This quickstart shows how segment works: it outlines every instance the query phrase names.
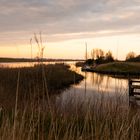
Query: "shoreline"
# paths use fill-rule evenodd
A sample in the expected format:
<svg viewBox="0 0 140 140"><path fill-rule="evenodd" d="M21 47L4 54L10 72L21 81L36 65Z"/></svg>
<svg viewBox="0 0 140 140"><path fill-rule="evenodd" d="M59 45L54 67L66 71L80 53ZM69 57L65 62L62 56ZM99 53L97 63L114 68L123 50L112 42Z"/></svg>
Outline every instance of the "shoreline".
<svg viewBox="0 0 140 140"><path fill-rule="evenodd" d="M81 71L93 72L101 74L104 74L116 76L120 76L129 77L127 78L135 76L140 77L140 63L130 62L111 62L113 63L101 64L94 68L89 68L85 70L83 70Z"/></svg>
<svg viewBox="0 0 140 140"><path fill-rule="evenodd" d="M32 98L40 99L44 97L47 98L47 96L52 97L50 96L62 94L60 93L65 90L74 84L78 84L80 81L84 79L85 78L81 75L73 71L71 71L69 65L59 64L51 64L47 65L37 65L33 67L13 68L0 68L0 75L1 79L0 84L0 89L1 95L0 100L1 104L7 108L13 108L15 103L17 89L18 89L19 97L19 101L21 105L28 101L32 100ZM17 81L18 77L18 73L20 73L19 77L19 81ZM6 103L9 102L10 100L10 103Z"/></svg>

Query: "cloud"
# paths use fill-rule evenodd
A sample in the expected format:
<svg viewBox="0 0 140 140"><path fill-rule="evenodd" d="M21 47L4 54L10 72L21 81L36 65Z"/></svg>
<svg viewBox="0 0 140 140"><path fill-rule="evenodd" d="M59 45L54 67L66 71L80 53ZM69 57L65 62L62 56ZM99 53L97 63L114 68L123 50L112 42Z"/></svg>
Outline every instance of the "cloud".
<svg viewBox="0 0 140 140"><path fill-rule="evenodd" d="M139 0L85 0L29 0L0 0L0 10L1 8L0 17L0 38L6 38L7 33L10 38L10 35L16 39L21 38L26 35L32 32L40 31L47 33L51 41L51 37L56 36L56 34L59 39L59 36L67 36L66 39L74 37L80 37L79 34L87 36L93 35L92 33L96 34L96 33L100 35L101 31L105 33L103 35L113 34L124 33L139 33L140 29L140 20L139 22L140 17L139 12L140 14L140 4ZM65 39L65 37L62 38Z"/></svg>

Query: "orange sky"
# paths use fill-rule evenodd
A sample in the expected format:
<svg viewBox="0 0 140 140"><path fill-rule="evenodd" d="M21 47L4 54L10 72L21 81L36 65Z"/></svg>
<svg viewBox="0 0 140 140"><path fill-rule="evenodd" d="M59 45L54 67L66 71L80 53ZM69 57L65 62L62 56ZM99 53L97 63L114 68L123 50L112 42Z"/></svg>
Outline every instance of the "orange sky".
<svg viewBox="0 0 140 140"><path fill-rule="evenodd" d="M126 54L130 51L134 51L136 54L140 54L139 48L140 46L140 1L138 0L84 0L30 0L9 0L4 0L0 2L0 10L1 8L0 17L0 57L31 57L30 40L33 36L34 33L42 32L42 38L46 47L45 49L44 56L47 58L84 58L85 54L85 41L88 45L88 49L89 55L92 48L100 48L106 51L111 50L115 58L121 59L125 59ZM36 57L37 53L37 48L38 47L34 46L33 51L33 57Z"/></svg>
<svg viewBox="0 0 140 140"><path fill-rule="evenodd" d="M44 57L49 58L84 58L85 56L85 42L87 42L88 46L88 52L90 58L90 53L92 49L96 48L100 48L104 50L105 52L109 50L111 50L115 58L124 59L125 59L126 54L130 51L134 51L136 54L140 54L140 39L139 41L140 36L136 34L134 35L122 35L114 36L100 37L90 38L74 39L55 42L44 42L45 49L44 53ZM5 45L0 47L0 56L3 57L31 57L31 47L29 41L30 40L27 40L28 44L24 44L17 43L9 45L5 44L3 44ZM33 57L36 57L37 55L37 47L34 43L33 48Z"/></svg>

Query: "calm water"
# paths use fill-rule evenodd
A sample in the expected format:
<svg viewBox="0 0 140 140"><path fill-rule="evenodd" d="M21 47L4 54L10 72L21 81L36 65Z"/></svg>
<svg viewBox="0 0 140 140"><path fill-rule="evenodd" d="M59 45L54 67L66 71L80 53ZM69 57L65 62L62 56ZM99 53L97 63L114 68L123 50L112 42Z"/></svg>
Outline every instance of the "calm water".
<svg viewBox="0 0 140 140"><path fill-rule="evenodd" d="M10 63L0 63L0 67L10 67L14 68L19 67L29 67L35 64L36 63L24 62L14 62Z"/></svg>
<svg viewBox="0 0 140 140"><path fill-rule="evenodd" d="M106 99L110 98L113 99L117 97L123 97L124 101L127 102L128 102L128 80L116 78L114 78L110 76L97 74L97 73L86 72L82 72L80 68L76 68L74 64L74 62L69 62L67 63L71 65L71 69L83 75L84 75L85 79L78 84L76 85L72 85L71 87L55 97L56 101L56 102L60 102L64 104L69 101L74 100L81 102L90 101L91 101L96 98L96 99L100 99L103 97ZM0 65L4 67L27 67L32 65L36 63L29 63L25 62L27 63L1 63ZM48 64L47 62L46 64Z"/></svg>
<svg viewBox="0 0 140 140"><path fill-rule="evenodd" d="M77 68L73 66L72 67L71 69L83 75L84 75L85 79L78 84L76 85L71 86L71 87L60 94L57 98L58 102L60 102L64 103L69 101L70 100L75 100L79 102L85 102L85 101L89 102L89 101L91 102L96 99L99 99L104 98L104 100L108 99L115 100L117 96L118 97L121 97L122 100L128 104L129 103L128 96L128 80L126 79L114 78L110 76L106 75L101 75L96 73L86 72L82 72L80 68Z"/></svg>
<svg viewBox="0 0 140 140"><path fill-rule="evenodd" d="M11 67L13 68L22 67L20 68L24 67L28 67L32 66L36 64L38 64L38 62L13 62L11 63L0 63L0 67ZM62 62L57 61L59 62L42 62L45 64L51 64L60 63L64 63L61 61ZM76 63L69 61L71 62L67 62L67 64L71 64L69 65L74 64Z"/></svg>

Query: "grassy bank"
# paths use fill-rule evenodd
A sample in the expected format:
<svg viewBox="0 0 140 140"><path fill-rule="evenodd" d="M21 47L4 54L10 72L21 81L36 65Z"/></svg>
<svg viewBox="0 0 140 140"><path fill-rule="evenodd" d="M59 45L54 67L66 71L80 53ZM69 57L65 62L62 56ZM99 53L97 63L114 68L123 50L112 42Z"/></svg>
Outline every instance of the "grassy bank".
<svg viewBox="0 0 140 140"><path fill-rule="evenodd" d="M102 73L105 74L122 75L128 76L131 75L140 75L140 63L128 62L114 62L112 63L102 64L97 66L96 68L91 69L91 71L96 72Z"/></svg>
<svg viewBox="0 0 140 140"><path fill-rule="evenodd" d="M130 108L124 100L121 93L120 98L118 95L115 99L111 98L106 99L103 95L100 99L95 98L90 102L79 102L75 99L65 101L65 104L56 101L55 99L51 100L50 95L54 94L67 87L71 84L79 82L83 77L68 69L68 66L59 64L59 65L36 66L34 67L17 69L17 68L12 69L6 68L1 68L0 71L1 80L0 81L0 98L4 100L0 100L1 105L3 103L8 106L14 109L10 110L4 106L0 108L0 139L3 140L127 140L138 140L140 137L140 116L139 111L135 108Z"/></svg>
<svg viewBox="0 0 140 140"><path fill-rule="evenodd" d="M13 106L15 102L16 92L18 87L19 97L19 99L23 100L24 98L30 100L32 100L33 96L37 98L38 95L41 98L45 95L59 94L60 92L66 88L67 88L72 84L77 83L83 79L83 76L82 76L78 74L73 71L69 70L69 66L61 64L57 64L53 65L51 64L49 65L37 65L33 67L17 68L0 68L0 79L1 77L0 84L0 104L5 104L5 106ZM18 77L18 73L19 75L19 81L17 81ZM10 99L10 103L9 101Z"/></svg>

